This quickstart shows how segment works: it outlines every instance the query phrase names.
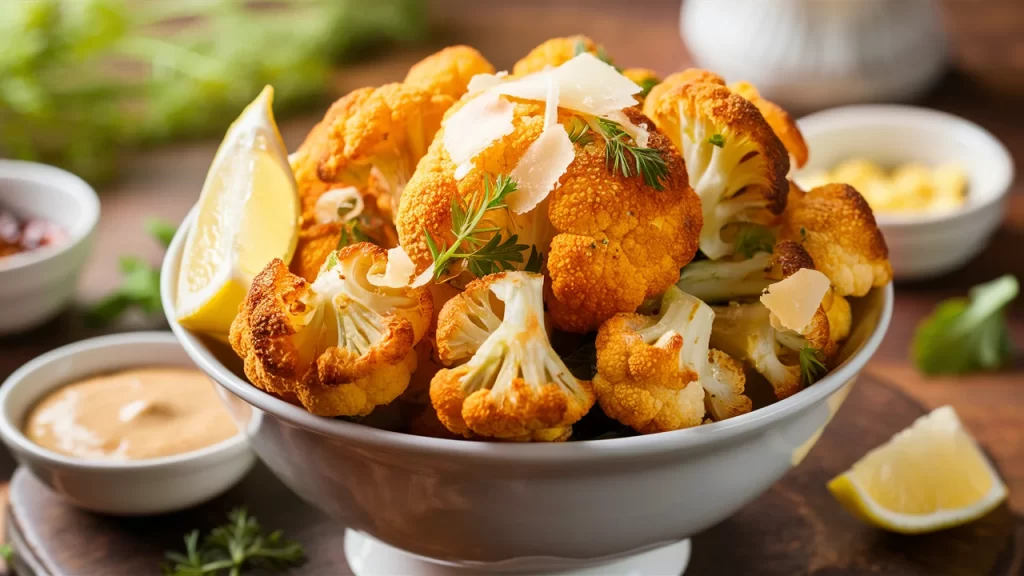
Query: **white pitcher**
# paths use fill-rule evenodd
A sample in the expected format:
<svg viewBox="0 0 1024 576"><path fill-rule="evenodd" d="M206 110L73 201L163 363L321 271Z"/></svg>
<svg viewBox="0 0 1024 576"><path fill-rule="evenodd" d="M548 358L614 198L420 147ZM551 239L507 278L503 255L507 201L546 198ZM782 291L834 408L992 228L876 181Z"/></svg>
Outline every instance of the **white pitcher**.
<svg viewBox="0 0 1024 576"><path fill-rule="evenodd" d="M912 99L927 91L941 76L947 60L946 43L938 3L933 0L683 0L681 15L681 35L697 65L725 76L728 81L746 80L757 86L764 95L795 111L806 111L844 104L871 101L900 101Z"/></svg>

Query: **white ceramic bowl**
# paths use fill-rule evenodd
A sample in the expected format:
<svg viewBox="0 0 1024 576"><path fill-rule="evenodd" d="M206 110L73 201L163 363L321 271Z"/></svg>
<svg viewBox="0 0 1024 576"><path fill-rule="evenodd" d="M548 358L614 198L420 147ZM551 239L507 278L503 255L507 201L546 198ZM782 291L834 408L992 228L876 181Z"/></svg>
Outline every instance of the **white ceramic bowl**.
<svg viewBox="0 0 1024 576"><path fill-rule="evenodd" d="M402 565L402 572L440 575L439 566L458 567L466 574L495 570L519 570L535 574L550 569L606 564L608 560L675 543L716 524L758 496L802 459L842 403L864 365L882 341L891 313L894 296L890 285L854 303L854 331L843 349L843 364L816 384L782 401L730 420L680 431L618 439L552 444L515 444L444 440L386 431L338 419L322 418L256 389L241 376L241 362L223 342L193 334L176 323L173 310L184 237L195 219L187 218L165 255L161 283L163 305L170 325L191 358L232 396L250 404L253 413L240 416L256 453L280 479L302 498L353 530L357 544L346 544L349 561L358 574L369 574L366 562L382 549L377 540L401 550L408 562L372 562L382 574ZM680 573L680 564L645 573ZM604 572L626 573L620 565Z"/></svg>
<svg viewBox="0 0 1024 576"><path fill-rule="evenodd" d="M13 210L19 217L41 218L62 227L68 235L66 242L0 259L0 335L22 331L38 325L57 314L73 296L79 272L88 255L100 211L99 199L93 189L79 177L55 167L30 162L0 159L0 207Z"/></svg>
<svg viewBox="0 0 1024 576"><path fill-rule="evenodd" d="M14 372L0 388L0 435L19 463L52 489L68 498L75 505L92 511L118 515L148 515L179 510L208 500L230 488L246 474L255 461L243 433L204 449L167 457L125 462L78 459L52 452L30 441L21 430L28 411L47 393L65 384L101 373L136 367L167 366L194 366L170 332L139 332L111 335L78 342L53 350L29 362ZM243 406L235 406L238 410L249 411Z"/></svg>
<svg viewBox="0 0 1024 576"><path fill-rule="evenodd" d="M952 212L929 214L874 214L890 249L889 257L897 279L906 280L936 276L957 269L981 252L1003 219L1007 194L1014 177L1013 161L1007 149L990 133L972 122L943 112L907 106L879 105L836 108L810 115L798 121L811 153L808 164L797 175L826 170L847 159L865 158L888 168L911 161L932 165L958 161L967 172L969 182L965 207Z"/></svg>

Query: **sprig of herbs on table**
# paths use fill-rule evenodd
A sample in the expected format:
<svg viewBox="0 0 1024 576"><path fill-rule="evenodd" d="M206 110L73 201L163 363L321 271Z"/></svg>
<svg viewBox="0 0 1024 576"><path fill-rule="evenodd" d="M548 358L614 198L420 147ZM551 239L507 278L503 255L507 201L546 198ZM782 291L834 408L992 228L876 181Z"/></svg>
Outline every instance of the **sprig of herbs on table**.
<svg viewBox="0 0 1024 576"><path fill-rule="evenodd" d="M122 277L120 286L87 311L87 320L91 325L100 326L110 323L128 310L134 308L140 309L144 314L159 314L162 310L160 291L160 269L136 256L122 256L119 262ZM152 218L146 221L147 232L166 249L174 236L176 228L173 224L157 218Z"/></svg>
<svg viewBox="0 0 1024 576"><path fill-rule="evenodd" d="M137 143L220 132L267 83L275 86L275 107L278 113L300 107L327 94L332 65L372 41L409 41L422 38L427 28L423 0L271 0L259 3L230 0L179 0L162 2L122 0L37 0L0 2L0 127L0 155L58 164L94 182L113 176L121 149Z"/></svg>
<svg viewBox="0 0 1024 576"><path fill-rule="evenodd" d="M1006 309L1019 293L1019 282L1013 275L1006 275L989 282L973 287L966 298L954 298L941 302L930 315L918 325L911 346L912 359L919 370L927 375L960 374L986 370L995 370L1006 364L1012 356L1013 350L1005 314Z"/></svg>
<svg viewBox="0 0 1024 576"><path fill-rule="evenodd" d="M215 528L200 542L200 530L194 530L184 536L185 552L171 551L164 553L167 561L163 568L165 576L240 576L246 569L259 569L265 571L281 571L302 565L306 561L305 550L298 542L286 539L280 531L266 533L255 517L249 515L244 507L229 512L227 524Z"/></svg>
<svg viewBox="0 0 1024 576"><path fill-rule="evenodd" d="M450 246L442 239L436 240L428 230L424 230L426 242L434 262L433 273L434 280L441 280L453 264L462 261L471 272L479 277L506 270L512 270L524 262L523 252L530 248L530 254L524 270L539 273L541 265L541 256L536 247L518 243L518 236L514 234L503 240L500 227L485 226L484 216L491 211L507 209L505 201L508 195L518 190L516 181L507 175L499 175L493 183L489 175L485 175L482 189L477 191L467 200L456 196L451 201L452 233L456 239Z"/></svg>

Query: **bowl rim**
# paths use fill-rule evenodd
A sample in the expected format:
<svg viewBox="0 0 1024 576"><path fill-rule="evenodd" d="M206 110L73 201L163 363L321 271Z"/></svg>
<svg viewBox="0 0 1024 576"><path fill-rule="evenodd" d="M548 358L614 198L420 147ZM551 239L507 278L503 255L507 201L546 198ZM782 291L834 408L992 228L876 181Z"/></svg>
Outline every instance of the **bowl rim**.
<svg viewBox="0 0 1024 576"><path fill-rule="evenodd" d="M108 460L77 458L52 451L33 442L22 432L20 425L7 417L7 402L13 390L24 384L33 373L50 364L100 349L116 346L129 346L137 344L155 344L182 349L178 339L170 331L150 331L118 333L80 340L54 349L34 358L13 372L0 386L0 436L7 443L37 459L69 469L84 470L113 470L134 471L151 470L182 465L247 448L248 440L244 431L240 430L234 435L220 442L195 450L163 457L134 460ZM40 393L34 401L39 401ZM185 353L191 360L191 354Z"/></svg>
<svg viewBox="0 0 1024 576"><path fill-rule="evenodd" d="M84 180L75 174L54 166L29 161L0 158L0 181L28 181L48 185L74 199L82 208L83 214L76 223L67 230L69 237L67 242L15 254L5 258L0 258L0 273L16 271L50 259L56 258L72 250L86 239L94 230L98 222L101 209L99 197L93 188Z"/></svg>
<svg viewBox="0 0 1024 576"><path fill-rule="evenodd" d="M252 406L293 426L325 436L391 452L399 451L416 456L436 457L443 461L464 460L477 462L516 464L526 463L558 465L663 456L683 450L705 448L709 445L764 430L772 424L821 401L858 375L884 338L893 310L894 292L891 282L882 288L882 309L876 325L859 350L824 378L790 397L737 417L688 429L624 438L558 443L498 443L432 438L374 428L356 423L312 415L304 409L262 391L236 375L209 352L197 336L180 325L174 316L175 303L171 297L177 277L176 265L182 255L185 238L195 219L194 207L180 226L166 253L161 269L161 298L165 314L172 331L194 363L215 381Z"/></svg>
<svg viewBox="0 0 1024 576"><path fill-rule="evenodd" d="M913 127L930 126L956 127L969 132L987 147L994 160L1000 167L1001 176L993 186L994 192L987 198L950 211L930 213L895 214L875 213L875 219L881 228L907 228L915 226L947 223L959 218L966 218L1004 200L1009 194L1015 175L1014 161L1007 147L987 129L965 118L943 111L923 107L893 104L864 104L830 108L801 117L797 122L800 129L809 144L816 134L842 132L854 127L861 127L866 123L873 124L893 122Z"/></svg>

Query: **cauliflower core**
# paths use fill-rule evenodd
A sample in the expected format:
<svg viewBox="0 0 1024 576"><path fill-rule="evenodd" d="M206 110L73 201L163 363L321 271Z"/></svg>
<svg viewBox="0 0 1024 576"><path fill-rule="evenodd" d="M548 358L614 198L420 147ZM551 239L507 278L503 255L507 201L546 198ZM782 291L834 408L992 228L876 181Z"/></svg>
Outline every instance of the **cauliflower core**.
<svg viewBox="0 0 1024 576"><path fill-rule="evenodd" d="M654 433L701 425L707 411L716 421L751 411L751 400L744 395L745 378L741 364L721 351L709 349L709 340L715 315L711 308L695 297L673 287L664 294L659 315L619 314L602 324L597 337L597 373L593 384L602 410L609 416L641 433Z"/></svg>
<svg viewBox="0 0 1024 576"><path fill-rule="evenodd" d="M393 289L374 286L367 281L367 274L382 274L387 262L387 251L368 243L361 243L343 249L329 257L317 279L311 284L291 273L280 260L275 259L257 276L231 328L230 344L243 360L246 375L256 387L283 397L295 397L311 413L324 416L361 416L369 414L377 406L388 404L404 391L416 366L414 346L424 335L430 324L432 301L427 289Z"/></svg>
<svg viewBox="0 0 1024 576"><path fill-rule="evenodd" d="M735 252L735 244L722 238L722 230L732 223L745 222L769 222L784 209L788 190L786 175L790 167L786 150L756 107L717 82L688 82L667 90L652 91L644 103L644 110L662 132L666 133L683 155L690 185L701 199L703 214L703 227L700 239L700 250L711 259L723 258Z"/></svg>
<svg viewBox="0 0 1024 576"><path fill-rule="evenodd" d="M551 347L545 330L542 292L544 280L541 275L523 272L504 272L470 282L465 292L449 301L439 314L437 336L440 355L445 364L466 361L455 368L440 370L431 381L430 398L440 420L449 430L467 437L476 436L518 441L559 441L568 439L572 425L587 413L595 401L590 382L577 380Z"/></svg>

